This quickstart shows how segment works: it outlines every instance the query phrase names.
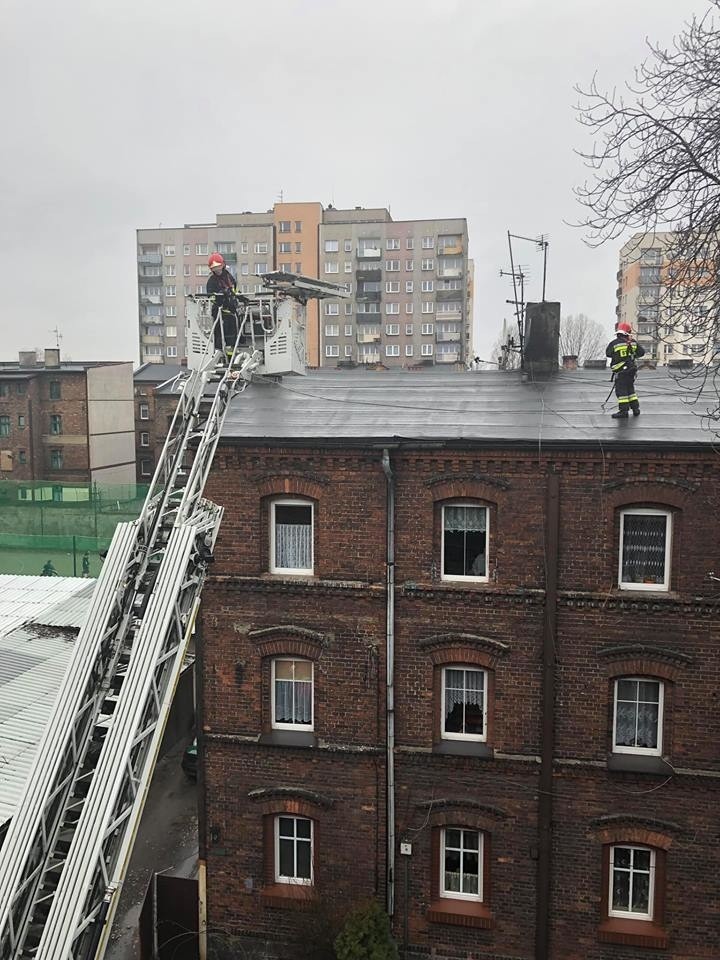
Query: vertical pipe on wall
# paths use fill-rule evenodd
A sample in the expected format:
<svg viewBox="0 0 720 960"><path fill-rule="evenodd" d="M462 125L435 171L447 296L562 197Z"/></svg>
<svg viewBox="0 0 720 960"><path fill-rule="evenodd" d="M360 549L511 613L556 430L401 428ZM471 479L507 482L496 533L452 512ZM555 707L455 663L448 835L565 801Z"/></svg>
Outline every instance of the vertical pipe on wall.
<svg viewBox="0 0 720 960"><path fill-rule="evenodd" d="M536 960L549 960L549 923L552 874L552 798L553 776L556 650L559 543L559 475L551 468L547 476L545 511L544 551L545 567L545 600L542 651L541 761L539 783L538 818L538 866L537 873Z"/></svg>
<svg viewBox="0 0 720 960"><path fill-rule="evenodd" d="M394 749L395 734L394 723L394 606L395 576L395 479L390 463L389 450L385 448L382 455L382 465L387 481L386 513L387 521L386 598L386 757L387 779L386 787L387 805L386 813L387 855L387 877L386 900L388 914L392 917L395 907L395 794Z"/></svg>

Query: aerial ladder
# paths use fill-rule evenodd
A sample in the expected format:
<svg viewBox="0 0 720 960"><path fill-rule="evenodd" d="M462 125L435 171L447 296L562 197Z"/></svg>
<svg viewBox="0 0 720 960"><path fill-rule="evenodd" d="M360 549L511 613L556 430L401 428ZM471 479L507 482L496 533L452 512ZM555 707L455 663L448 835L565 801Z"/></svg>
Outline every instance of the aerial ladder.
<svg viewBox="0 0 720 960"><path fill-rule="evenodd" d="M190 638L224 509L202 497L227 410L252 379L305 373L305 305L310 298L347 297L344 287L293 274L275 273L264 275L261 293L232 299L237 320L234 342L215 346L211 299L200 295L187 300L187 373L171 382L180 397L139 518L117 526L92 596L87 619L77 638L61 690L42 739L25 793L0 850L0 960L99 960L103 956L179 674Z"/></svg>

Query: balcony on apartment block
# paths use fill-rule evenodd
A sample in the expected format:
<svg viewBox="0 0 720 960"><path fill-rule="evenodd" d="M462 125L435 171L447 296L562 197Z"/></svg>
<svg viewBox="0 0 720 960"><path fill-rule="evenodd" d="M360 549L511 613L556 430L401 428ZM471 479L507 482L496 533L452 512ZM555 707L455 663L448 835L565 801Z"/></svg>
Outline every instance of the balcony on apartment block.
<svg viewBox="0 0 720 960"><path fill-rule="evenodd" d="M157 335L151 335L143 334L141 342L142 342L143 346L147 345L162 344L162 337Z"/></svg>
<svg viewBox="0 0 720 960"><path fill-rule="evenodd" d="M357 337L357 344L363 344L380 343L381 337L380 329L378 327L377 331L362 332L358 332Z"/></svg>
<svg viewBox="0 0 720 960"><path fill-rule="evenodd" d="M439 245L437 250L438 256L462 256L463 252L462 243L458 242L453 243L448 243L444 245L440 244Z"/></svg>
<svg viewBox="0 0 720 960"><path fill-rule="evenodd" d="M453 332L443 331L436 331L436 343L461 343L462 335L460 331Z"/></svg>
<svg viewBox="0 0 720 960"><path fill-rule="evenodd" d="M363 364L380 363L380 351L372 353L366 354L362 354L358 356L358 363Z"/></svg>
<svg viewBox="0 0 720 960"><path fill-rule="evenodd" d="M451 353L436 353L435 360L436 364L449 363L456 363L461 360L459 346L458 349Z"/></svg>
<svg viewBox="0 0 720 960"><path fill-rule="evenodd" d="M160 253L143 253L138 255L137 260L138 265L153 265L160 266L162 263L162 257Z"/></svg>
<svg viewBox="0 0 720 960"><path fill-rule="evenodd" d="M379 242L377 246L358 247L356 254L357 259L365 261L370 260L378 260L382 259L382 249Z"/></svg>

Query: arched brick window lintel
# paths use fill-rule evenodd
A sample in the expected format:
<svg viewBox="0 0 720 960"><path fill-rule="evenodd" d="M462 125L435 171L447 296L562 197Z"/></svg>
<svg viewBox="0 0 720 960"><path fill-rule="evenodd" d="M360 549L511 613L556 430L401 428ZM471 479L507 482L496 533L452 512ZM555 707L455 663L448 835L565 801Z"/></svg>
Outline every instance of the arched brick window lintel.
<svg viewBox="0 0 720 960"><path fill-rule="evenodd" d="M606 493L604 498L607 509L613 511L620 509L635 507L654 507L658 509L673 509L680 510L686 507L689 491L673 484L648 481L629 481L624 482L621 486Z"/></svg>
<svg viewBox="0 0 720 960"><path fill-rule="evenodd" d="M285 655L293 655L315 660L319 659L331 639L328 635L305 628L289 625L280 625L248 631L247 636L254 644L262 657Z"/></svg>
<svg viewBox="0 0 720 960"><path fill-rule="evenodd" d="M441 482L430 488L430 494L433 501L438 504L444 501L461 500L476 500L491 506L496 506L499 494L503 493L504 489L485 482L473 480L464 480L459 478Z"/></svg>
<svg viewBox="0 0 720 960"><path fill-rule="evenodd" d="M418 646L427 653L434 666L440 666L452 663L464 663L494 669L499 658L506 655L509 651L509 644L491 638L468 634L448 634L428 637L420 640Z"/></svg>
<svg viewBox="0 0 720 960"><path fill-rule="evenodd" d="M310 477L296 474L297 475L280 475L268 477L258 484L258 491L261 498L279 498L289 496L305 497L316 501L321 499L326 490L327 482Z"/></svg>
<svg viewBox="0 0 720 960"><path fill-rule="evenodd" d="M593 822L591 830L593 837L605 845L624 843L634 843L667 851L673 845L673 834L679 834L683 832L681 826L675 823L663 821L658 821L631 815L624 816L619 815L608 818L600 818Z"/></svg>
<svg viewBox="0 0 720 960"><path fill-rule="evenodd" d="M605 669L606 675L609 679L626 676L652 677L672 682L676 682L680 674L679 665L645 655L636 655L618 659L606 664Z"/></svg>
<svg viewBox="0 0 720 960"><path fill-rule="evenodd" d="M325 810L330 808L334 802L333 798L301 787L283 787L279 788L259 788L248 793L248 799L258 805L259 810L263 815L284 814L306 817L310 819L315 819Z"/></svg>

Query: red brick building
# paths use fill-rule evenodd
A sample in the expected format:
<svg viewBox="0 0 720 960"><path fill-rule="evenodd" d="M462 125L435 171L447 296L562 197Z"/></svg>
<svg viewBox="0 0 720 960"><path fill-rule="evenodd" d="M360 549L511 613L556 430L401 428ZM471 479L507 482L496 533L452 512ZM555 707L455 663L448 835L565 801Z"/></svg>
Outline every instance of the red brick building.
<svg viewBox="0 0 720 960"><path fill-rule="evenodd" d="M600 410L608 388L606 371L560 371L546 382L523 382L520 373L330 372L249 387L230 412L206 493L226 507L213 570L203 598L200 762L203 803L200 844L206 870L208 937L233 934L263 957L308 956L312 924L372 895L389 905L397 938L411 957L594 960L649 957L706 958L718 956L720 872L717 817L720 783L717 640L720 590L708 573L718 569L720 461L700 420L683 404L667 371L646 371L638 382L643 416L618 424Z"/></svg>
<svg viewBox="0 0 720 960"><path fill-rule="evenodd" d="M0 480L15 481L32 500L32 490L38 484L56 485L61 499L63 486L96 484L102 486L135 483L132 396L132 367L130 363L94 361L90 362L61 362L58 349L47 349L40 361L34 351L21 352L18 361L0 363Z"/></svg>

